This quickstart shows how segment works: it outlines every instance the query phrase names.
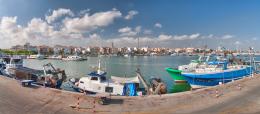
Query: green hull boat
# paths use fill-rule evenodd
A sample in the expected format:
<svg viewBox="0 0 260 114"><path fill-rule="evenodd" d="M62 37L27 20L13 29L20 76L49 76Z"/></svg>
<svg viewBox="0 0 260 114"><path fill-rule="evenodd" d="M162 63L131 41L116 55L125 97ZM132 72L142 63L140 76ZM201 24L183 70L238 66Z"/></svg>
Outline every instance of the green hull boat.
<svg viewBox="0 0 260 114"><path fill-rule="evenodd" d="M177 70L172 68L166 68L165 70L169 73L172 79L176 82L180 82L185 81L185 79L181 74L182 71L181 70Z"/></svg>
<svg viewBox="0 0 260 114"><path fill-rule="evenodd" d="M166 68L165 70L169 73L171 77L174 81L174 86L170 89L170 93L174 93L186 91L189 91L191 88L190 84L188 83L187 82L183 76L181 74L182 71L181 70L177 70L172 68Z"/></svg>

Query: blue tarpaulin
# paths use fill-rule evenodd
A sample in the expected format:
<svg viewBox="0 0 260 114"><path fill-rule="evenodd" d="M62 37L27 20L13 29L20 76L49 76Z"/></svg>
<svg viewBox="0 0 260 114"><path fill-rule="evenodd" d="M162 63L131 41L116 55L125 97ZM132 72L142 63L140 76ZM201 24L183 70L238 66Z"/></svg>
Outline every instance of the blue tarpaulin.
<svg viewBox="0 0 260 114"><path fill-rule="evenodd" d="M123 94L123 96L137 96L136 87L137 86L133 83L126 83L124 87Z"/></svg>

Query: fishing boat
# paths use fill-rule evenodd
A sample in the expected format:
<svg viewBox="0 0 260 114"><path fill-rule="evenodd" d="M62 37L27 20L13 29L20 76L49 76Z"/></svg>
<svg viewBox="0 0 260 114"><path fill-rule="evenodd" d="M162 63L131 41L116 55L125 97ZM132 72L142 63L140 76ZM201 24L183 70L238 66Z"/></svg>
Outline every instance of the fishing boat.
<svg viewBox="0 0 260 114"><path fill-rule="evenodd" d="M62 58L62 60L69 61L80 61L85 60L87 59L80 56L74 55L72 56L67 56L66 58Z"/></svg>
<svg viewBox="0 0 260 114"><path fill-rule="evenodd" d="M82 90L91 93L109 93L112 95L119 95L136 96L137 94L137 89L139 86L139 82L140 84L138 77L127 78L119 77L112 77L112 80L107 79L106 74L108 73L106 72L101 70L100 65L100 61L99 59L98 67L97 71L94 71L90 73L85 77L81 77L77 83L75 83L76 86Z"/></svg>
<svg viewBox="0 0 260 114"><path fill-rule="evenodd" d="M59 89L64 81L65 81L67 77L65 71L66 70L62 70L58 68L56 68L50 63L48 63L43 65L43 73L44 71L43 75L41 75L39 80L37 80L37 83L40 85L44 85L46 87L56 88Z"/></svg>
<svg viewBox="0 0 260 114"><path fill-rule="evenodd" d="M192 61L189 65L178 66L180 67L177 69L170 68L166 68L166 70L171 76L174 80L176 80L187 81L192 87L193 88L200 88L204 87L213 86L220 84L226 83L235 80L240 79L244 77L249 76L252 72L253 70L251 66L247 65L232 64L227 61L228 60L222 59L212 59L208 58L213 56L210 56L206 57L206 60L200 59L196 61Z"/></svg>
<svg viewBox="0 0 260 114"><path fill-rule="evenodd" d="M13 75L13 73L9 71L12 69L23 67L23 60L22 58L18 56L15 56L11 57L7 56L2 58L4 66L3 67L2 74L10 76L11 75Z"/></svg>
<svg viewBox="0 0 260 114"><path fill-rule="evenodd" d="M184 83L186 82L185 78L181 75L181 72L190 72L195 70L198 65L203 65L200 63L206 62L204 61L209 61L210 56L201 56L196 60L191 60L191 62L190 63L186 65L182 65L177 68L167 68L165 69L170 75L173 80L174 78L175 83Z"/></svg>
<svg viewBox="0 0 260 114"><path fill-rule="evenodd" d="M62 58L62 56L60 55L53 55L51 56L50 56L46 59L48 59L61 60Z"/></svg>
<svg viewBox="0 0 260 114"><path fill-rule="evenodd" d="M36 59L41 60L45 59L45 56L40 54L36 54L38 55L31 55L26 58L31 59Z"/></svg>
<svg viewBox="0 0 260 114"><path fill-rule="evenodd" d="M45 59L45 56L40 54L37 54L36 57L36 59L41 60Z"/></svg>
<svg viewBox="0 0 260 114"><path fill-rule="evenodd" d="M0 62L0 75L3 75L3 72L5 65L1 60Z"/></svg>
<svg viewBox="0 0 260 114"><path fill-rule="evenodd" d="M38 76L41 75L41 71L39 70L34 69L26 67L23 66L23 58L19 56L6 56L2 58L3 62L3 67L1 69L1 74L8 77L17 79L18 80L31 80L36 81L38 80Z"/></svg>

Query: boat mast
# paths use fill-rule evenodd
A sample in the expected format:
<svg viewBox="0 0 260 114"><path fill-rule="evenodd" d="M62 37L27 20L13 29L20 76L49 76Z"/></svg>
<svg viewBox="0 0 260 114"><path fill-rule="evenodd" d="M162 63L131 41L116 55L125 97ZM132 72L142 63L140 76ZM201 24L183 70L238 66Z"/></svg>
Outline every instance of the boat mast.
<svg viewBox="0 0 260 114"><path fill-rule="evenodd" d="M251 70L249 71L253 74L250 76L254 77L253 69L254 65L253 61L254 63L254 57L253 56L254 54L253 47L250 47L249 50L250 62Z"/></svg>
<svg viewBox="0 0 260 114"><path fill-rule="evenodd" d="M100 74L101 74L101 69L100 58L98 61L98 68L97 73Z"/></svg>
<svg viewBox="0 0 260 114"><path fill-rule="evenodd" d="M140 43L139 43L140 37L137 35L138 38L137 54L139 54L139 47L140 47ZM138 34L138 33L137 33Z"/></svg>

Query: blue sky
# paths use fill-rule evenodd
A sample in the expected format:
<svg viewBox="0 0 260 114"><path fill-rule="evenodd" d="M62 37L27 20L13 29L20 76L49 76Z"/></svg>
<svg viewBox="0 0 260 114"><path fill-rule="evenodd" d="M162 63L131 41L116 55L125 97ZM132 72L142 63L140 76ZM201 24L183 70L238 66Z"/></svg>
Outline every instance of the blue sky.
<svg viewBox="0 0 260 114"><path fill-rule="evenodd" d="M159 47L202 47L207 44L211 49L221 45L230 48L241 48L245 49L250 46L260 49L257 43L260 36L260 12L260 1L256 0L76 0L0 0L0 17L1 21L0 26L0 38L3 42L1 44L1 48L8 48L8 46L29 42L36 45L54 45L56 44L82 46L84 47L97 45L108 46L113 42L117 47L128 46L133 47L137 45L137 38L139 37L142 46Z"/></svg>

